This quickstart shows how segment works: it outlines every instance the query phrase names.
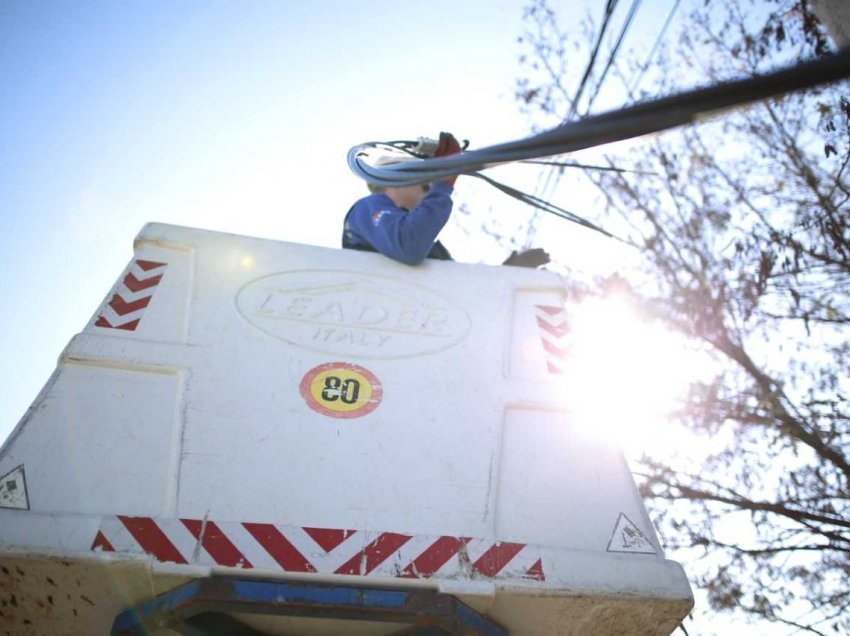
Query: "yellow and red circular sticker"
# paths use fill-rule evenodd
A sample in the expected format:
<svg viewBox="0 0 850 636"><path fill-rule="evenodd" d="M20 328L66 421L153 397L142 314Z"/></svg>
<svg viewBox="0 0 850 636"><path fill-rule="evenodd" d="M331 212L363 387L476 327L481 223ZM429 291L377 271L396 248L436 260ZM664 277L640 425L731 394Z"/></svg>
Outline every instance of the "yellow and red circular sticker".
<svg viewBox="0 0 850 636"><path fill-rule="evenodd" d="M375 410L382 400L382 387L376 376L368 370L356 364L337 362L320 365L310 370L302 379L299 391L309 407L318 413L331 417L348 419L363 416Z"/></svg>

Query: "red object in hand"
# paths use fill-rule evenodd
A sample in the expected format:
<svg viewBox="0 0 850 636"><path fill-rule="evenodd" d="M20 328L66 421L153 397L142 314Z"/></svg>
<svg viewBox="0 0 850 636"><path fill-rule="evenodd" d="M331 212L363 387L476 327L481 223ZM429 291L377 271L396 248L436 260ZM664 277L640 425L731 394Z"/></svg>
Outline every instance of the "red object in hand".
<svg viewBox="0 0 850 636"><path fill-rule="evenodd" d="M438 146L434 156L439 157L447 156L460 153L461 147L458 141L451 133L441 132L439 137ZM456 176L442 179L453 186L457 177Z"/></svg>
<svg viewBox="0 0 850 636"><path fill-rule="evenodd" d="M451 133L441 132L439 137L437 149L434 156L439 157L460 153L461 149L460 145L456 138Z"/></svg>

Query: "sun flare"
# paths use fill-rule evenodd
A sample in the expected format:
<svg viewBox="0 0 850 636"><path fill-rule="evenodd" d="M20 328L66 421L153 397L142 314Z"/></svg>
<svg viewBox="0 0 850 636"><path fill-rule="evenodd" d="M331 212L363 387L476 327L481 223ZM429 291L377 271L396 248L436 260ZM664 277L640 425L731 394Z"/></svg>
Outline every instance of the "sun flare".
<svg viewBox="0 0 850 636"><path fill-rule="evenodd" d="M619 444L628 456L637 456L646 451L666 454L688 452L696 440L687 434L683 427L670 419L669 414L686 392L690 383L705 376L710 369L707 356L688 346L684 339L662 326L642 320L623 298L585 300L571 308L571 336L570 358L564 373L570 407L581 426L591 427L604 437Z"/></svg>

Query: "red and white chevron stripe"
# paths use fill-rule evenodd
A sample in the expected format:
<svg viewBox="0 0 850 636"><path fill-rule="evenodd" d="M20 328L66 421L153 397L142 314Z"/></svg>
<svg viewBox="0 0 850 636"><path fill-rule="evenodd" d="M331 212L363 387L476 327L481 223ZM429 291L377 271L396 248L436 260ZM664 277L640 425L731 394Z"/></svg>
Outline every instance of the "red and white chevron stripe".
<svg viewBox="0 0 850 636"><path fill-rule="evenodd" d="M95 326L133 331L137 328L142 316L163 276L168 264L158 262L136 259L122 280L116 287L111 298L102 308L95 322Z"/></svg>
<svg viewBox="0 0 850 636"><path fill-rule="evenodd" d="M409 578L449 577L463 575L479 578L516 578L545 581L541 557L535 547L524 544L451 536L413 535L389 532L314 528L250 522L216 522L209 520L115 516L105 517L90 549L111 552L147 553L164 562L213 565L291 572Z"/></svg>
<svg viewBox="0 0 850 636"><path fill-rule="evenodd" d="M565 308L558 305L536 305L537 312L536 317L537 325L540 330L541 340L549 373L559 374L564 372L564 364L568 357L570 348L568 338L570 330Z"/></svg>

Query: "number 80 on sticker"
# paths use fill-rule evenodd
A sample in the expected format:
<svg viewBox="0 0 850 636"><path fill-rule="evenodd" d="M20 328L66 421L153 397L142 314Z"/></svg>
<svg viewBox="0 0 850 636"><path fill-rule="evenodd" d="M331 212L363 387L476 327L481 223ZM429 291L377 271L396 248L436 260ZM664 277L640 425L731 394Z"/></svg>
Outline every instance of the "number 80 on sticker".
<svg viewBox="0 0 850 636"><path fill-rule="evenodd" d="M336 418L356 418L372 412L380 403L382 396L382 387L375 375L361 366L349 363L336 362L320 365L310 370L302 379L300 386L300 393L309 407L320 414Z"/></svg>

